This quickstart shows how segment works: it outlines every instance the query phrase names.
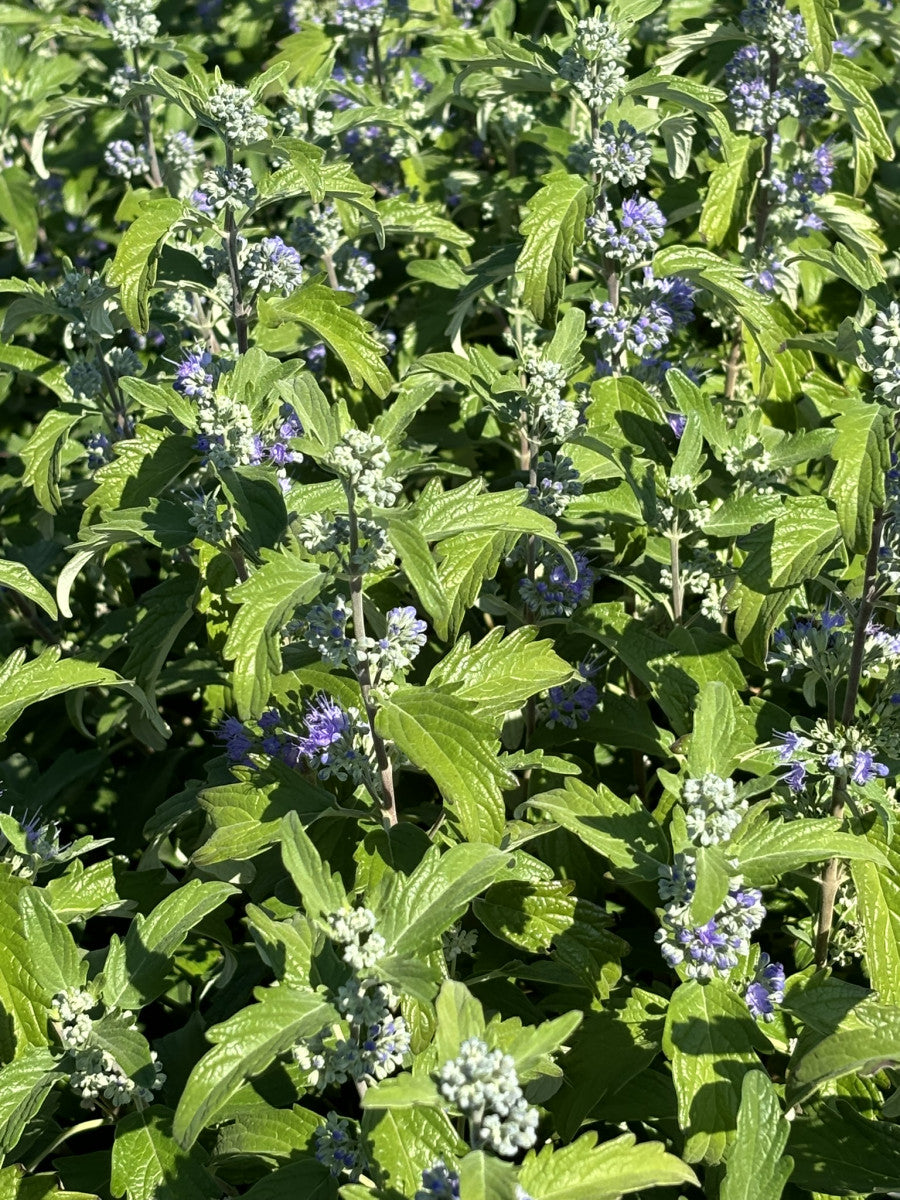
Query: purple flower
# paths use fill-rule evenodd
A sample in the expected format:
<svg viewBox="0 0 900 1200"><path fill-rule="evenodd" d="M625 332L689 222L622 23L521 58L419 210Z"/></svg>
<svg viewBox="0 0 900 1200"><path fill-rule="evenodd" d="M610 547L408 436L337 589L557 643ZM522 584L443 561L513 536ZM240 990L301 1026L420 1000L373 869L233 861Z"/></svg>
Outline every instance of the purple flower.
<svg viewBox="0 0 900 1200"><path fill-rule="evenodd" d="M541 578L533 581L524 577L519 584L520 594L526 607L540 616L570 616L578 606L590 599L595 577L585 554L579 551L573 555L578 572L576 579L572 577L563 561L556 555L545 561L546 574Z"/></svg>
<svg viewBox="0 0 900 1200"><path fill-rule="evenodd" d="M791 769L784 778L792 792L798 793L804 789L807 772L807 767L805 762L797 760L794 764Z"/></svg>
<svg viewBox="0 0 900 1200"><path fill-rule="evenodd" d="M886 765L875 761L874 756L871 751L860 751L855 754L853 768L850 781L859 785L864 785L877 777L886 777L890 772Z"/></svg>
<svg viewBox="0 0 900 1200"><path fill-rule="evenodd" d="M226 755L231 764L249 764L248 754L253 747L254 739L245 725L235 717L225 717L215 732L215 736L224 743Z"/></svg>
<svg viewBox="0 0 900 1200"><path fill-rule="evenodd" d="M782 763L792 761L796 753L810 745L809 740L793 731L788 731L784 733L775 732L774 736L783 742L779 752L779 758Z"/></svg>
<svg viewBox="0 0 900 1200"><path fill-rule="evenodd" d="M759 960L759 964L754 978L746 989L745 998L749 1010L754 1019L770 1022L774 1019L774 1008L784 1000L785 972L783 964L771 962L768 955L762 951Z"/></svg>
<svg viewBox="0 0 900 1200"><path fill-rule="evenodd" d="M181 364L176 368L174 384L174 389L183 395L196 396L206 391L212 387L214 382L214 374L205 368L212 366L212 355L206 350L187 353Z"/></svg>

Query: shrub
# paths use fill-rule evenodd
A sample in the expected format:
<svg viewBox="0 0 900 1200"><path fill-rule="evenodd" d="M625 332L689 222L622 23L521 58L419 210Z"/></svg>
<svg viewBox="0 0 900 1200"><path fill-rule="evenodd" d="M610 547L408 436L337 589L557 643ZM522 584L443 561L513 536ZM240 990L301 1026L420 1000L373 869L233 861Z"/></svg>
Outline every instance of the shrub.
<svg viewBox="0 0 900 1200"><path fill-rule="evenodd" d="M1 726L7 738L0 854L0 1196L196 1200L224 1196L406 1200L611 1200L622 1195L738 1200L872 1195L900 1188L900 844L894 826L900 702L900 489L894 447L900 387L895 131L898 32L890 4L748 0L747 7L615 0L606 8L497 0L205 0L201 5L108 0L103 11L55 0L0 6L3 506Z"/></svg>

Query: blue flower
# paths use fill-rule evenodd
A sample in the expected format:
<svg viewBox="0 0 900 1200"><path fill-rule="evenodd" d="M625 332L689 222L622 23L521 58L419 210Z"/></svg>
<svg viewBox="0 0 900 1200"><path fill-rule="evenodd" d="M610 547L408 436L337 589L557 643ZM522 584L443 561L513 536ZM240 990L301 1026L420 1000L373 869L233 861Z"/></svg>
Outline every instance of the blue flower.
<svg viewBox="0 0 900 1200"><path fill-rule="evenodd" d="M174 389L180 393L192 397L205 393L213 386L215 377L212 371L206 369L212 366L212 356L208 350L196 350L186 354L183 360L176 368L174 384Z"/></svg>
<svg viewBox="0 0 900 1200"><path fill-rule="evenodd" d="M761 952L758 966L755 976L746 989L745 998L749 1010L754 1019L770 1022L774 1019L774 1008L784 1000L785 970L781 964L770 961L768 954Z"/></svg>
<svg viewBox="0 0 900 1200"><path fill-rule="evenodd" d="M871 751L857 751L854 757L851 781L856 784L863 786L877 777L886 777L889 773L889 769L886 765L876 761Z"/></svg>

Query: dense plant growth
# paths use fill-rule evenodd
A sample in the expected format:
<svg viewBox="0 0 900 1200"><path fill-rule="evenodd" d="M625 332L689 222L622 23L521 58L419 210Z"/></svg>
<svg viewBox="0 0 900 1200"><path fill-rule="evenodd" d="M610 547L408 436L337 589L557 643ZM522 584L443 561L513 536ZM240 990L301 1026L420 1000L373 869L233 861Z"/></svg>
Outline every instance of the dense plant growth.
<svg viewBox="0 0 900 1200"><path fill-rule="evenodd" d="M860 1198L900 1188L900 855L894 780L900 757L900 470L894 449L900 392L897 23L889 0L728 2L444 0L112 0L0 2L0 366L3 804L0 820L0 1199L536 1200Z"/></svg>

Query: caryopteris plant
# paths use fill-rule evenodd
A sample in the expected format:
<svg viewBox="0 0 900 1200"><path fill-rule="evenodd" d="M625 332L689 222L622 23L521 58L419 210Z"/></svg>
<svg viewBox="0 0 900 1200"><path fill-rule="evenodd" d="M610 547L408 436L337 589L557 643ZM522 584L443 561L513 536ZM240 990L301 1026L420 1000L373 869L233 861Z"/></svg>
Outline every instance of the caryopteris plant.
<svg viewBox="0 0 900 1200"><path fill-rule="evenodd" d="M894 151L900 124L900 21L890 1L587 0L15 0L0 5L0 659L0 1200L782 1200L900 1195L900 850L895 783L900 757L900 209Z"/></svg>

